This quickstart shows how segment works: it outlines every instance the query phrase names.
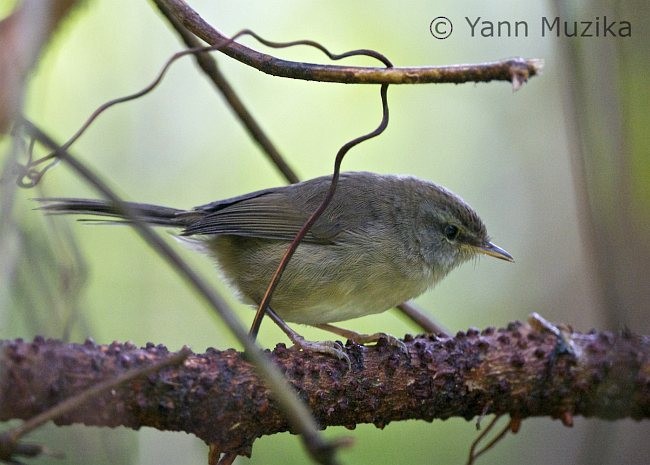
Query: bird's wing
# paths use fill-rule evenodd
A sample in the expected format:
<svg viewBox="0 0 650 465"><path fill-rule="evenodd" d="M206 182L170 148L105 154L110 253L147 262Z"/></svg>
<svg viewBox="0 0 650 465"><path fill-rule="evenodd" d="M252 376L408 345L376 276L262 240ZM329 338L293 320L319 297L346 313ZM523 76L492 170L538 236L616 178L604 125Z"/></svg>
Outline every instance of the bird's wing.
<svg viewBox="0 0 650 465"><path fill-rule="evenodd" d="M323 181L322 186L311 190L309 196L297 195L295 190L290 186L263 190L197 207L189 214L195 216L196 220L191 222L183 231L183 235L233 235L291 241L321 202L325 195L328 183ZM304 241L314 243L332 243L342 230L340 217L334 204L324 213L305 236Z"/></svg>

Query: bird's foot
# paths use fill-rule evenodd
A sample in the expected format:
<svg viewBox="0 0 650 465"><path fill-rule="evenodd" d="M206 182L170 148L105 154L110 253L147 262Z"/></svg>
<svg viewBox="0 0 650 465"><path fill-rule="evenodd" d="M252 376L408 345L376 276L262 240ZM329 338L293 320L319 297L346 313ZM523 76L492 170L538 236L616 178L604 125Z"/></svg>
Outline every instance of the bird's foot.
<svg viewBox="0 0 650 465"><path fill-rule="evenodd" d="M396 347L400 349L403 353L408 353L408 349L405 343L401 340L391 335L381 332L370 334L356 334L356 336L349 339L355 342L362 345L372 343L377 343L381 339L385 339L388 345L392 347Z"/></svg>
<svg viewBox="0 0 650 465"><path fill-rule="evenodd" d="M304 351L309 351L323 354L335 357L347 363L348 369L351 369L351 362L350 358L344 350L344 349L338 342L330 341L307 341L302 336L294 335L292 338L292 342L294 343L294 347L297 347Z"/></svg>
<svg viewBox="0 0 650 465"><path fill-rule="evenodd" d="M404 353L408 354L408 349L403 341L393 336L380 332L372 334L362 334L336 326L329 324L320 324L316 326L323 330L328 331L348 339L358 344L363 345L371 343L376 343L382 338L386 340L389 346L398 347Z"/></svg>
<svg viewBox="0 0 650 465"><path fill-rule="evenodd" d="M308 341L287 325L286 322L269 307L267 309L267 313L273 320L283 331L287 335L294 345L294 347L297 347L306 352L309 351L323 354L334 357L347 363L348 370L351 370L351 361L343 346L336 342L330 341L320 341L316 342L312 341Z"/></svg>

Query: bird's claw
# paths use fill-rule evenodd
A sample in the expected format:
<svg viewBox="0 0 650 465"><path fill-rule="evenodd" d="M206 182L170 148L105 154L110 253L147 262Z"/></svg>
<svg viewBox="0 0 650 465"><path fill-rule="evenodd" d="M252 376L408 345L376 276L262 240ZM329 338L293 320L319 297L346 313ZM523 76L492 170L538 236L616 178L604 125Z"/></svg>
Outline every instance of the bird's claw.
<svg viewBox="0 0 650 465"><path fill-rule="evenodd" d="M308 341L303 338L293 340L295 348L297 347L304 351L310 351L332 356L347 363L348 369L351 369L351 359L345 352L343 348L339 343L332 341Z"/></svg>
<svg viewBox="0 0 650 465"><path fill-rule="evenodd" d="M379 332L372 334L358 334L351 339L352 341L362 345L370 343L376 343L382 338L386 340L388 345L392 347L396 347L400 349L403 353L408 353L408 348L404 342L400 339L385 333Z"/></svg>

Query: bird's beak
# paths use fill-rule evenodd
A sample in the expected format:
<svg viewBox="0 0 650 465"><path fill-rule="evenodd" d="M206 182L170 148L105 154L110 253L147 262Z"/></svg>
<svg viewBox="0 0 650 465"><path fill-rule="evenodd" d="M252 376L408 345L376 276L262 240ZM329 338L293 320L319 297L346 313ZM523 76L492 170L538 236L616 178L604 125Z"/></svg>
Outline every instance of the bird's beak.
<svg viewBox="0 0 650 465"><path fill-rule="evenodd" d="M489 241L486 245L477 247L477 252L510 262L514 262L513 258L508 252L496 245L490 242Z"/></svg>

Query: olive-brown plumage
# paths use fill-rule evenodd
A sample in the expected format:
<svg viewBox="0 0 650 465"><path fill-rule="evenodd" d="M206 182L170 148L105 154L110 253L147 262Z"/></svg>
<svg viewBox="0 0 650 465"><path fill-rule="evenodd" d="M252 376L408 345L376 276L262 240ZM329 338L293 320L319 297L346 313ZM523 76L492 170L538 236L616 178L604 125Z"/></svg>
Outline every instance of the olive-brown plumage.
<svg viewBox="0 0 650 465"><path fill-rule="evenodd" d="M419 295L436 283L455 267L479 253L511 261L511 255L490 242L485 226L474 210L455 194L435 184L412 177L358 172L342 173L332 202L304 238L287 267L271 300L271 307L286 321L318 325L380 312ZM296 184L263 190L185 210L134 203L128 204L141 220L152 224L181 228L180 238L195 248L208 253L215 258L223 274L247 302L259 303L272 275L291 240L324 198L332 177L326 176ZM107 201L80 199L43 199L43 209L51 213L75 213L119 217L117 210Z"/></svg>

